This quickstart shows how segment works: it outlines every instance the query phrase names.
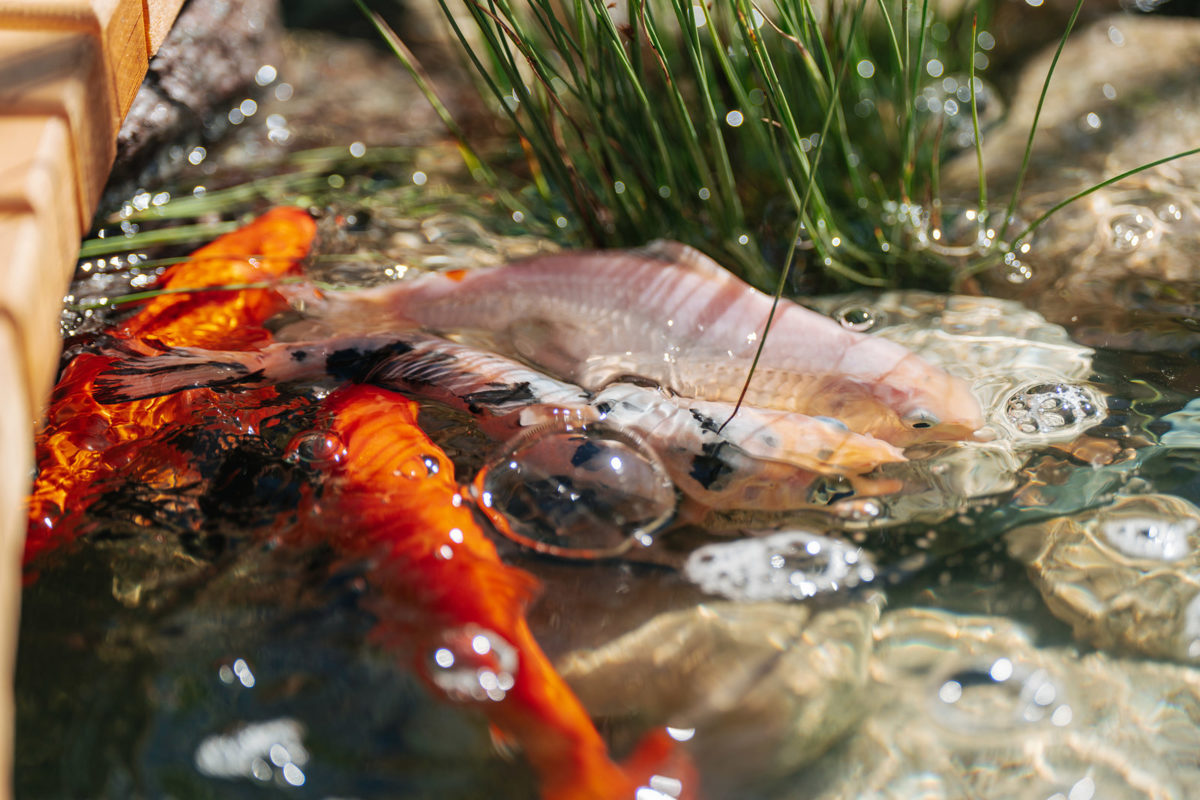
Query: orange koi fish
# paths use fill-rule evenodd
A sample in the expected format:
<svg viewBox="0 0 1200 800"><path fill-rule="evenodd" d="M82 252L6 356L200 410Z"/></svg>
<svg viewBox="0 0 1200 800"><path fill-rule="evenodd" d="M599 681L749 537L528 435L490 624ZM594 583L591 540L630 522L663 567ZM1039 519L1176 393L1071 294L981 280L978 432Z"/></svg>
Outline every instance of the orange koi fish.
<svg viewBox="0 0 1200 800"><path fill-rule="evenodd" d="M624 769L614 763L585 710L539 648L525 620L524 609L536 589L535 578L502 563L454 479L452 463L416 424L418 403L392 392L367 385L348 385L337 390L323 402L324 433L342 447L332 466L333 480L311 515L321 537L347 555L375 557L368 579L377 588L378 636L415 651L418 672L445 696L479 704L499 733L516 741L539 776L545 800L630 800L655 766L673 757L663 734L651 735Z"/></svg>
<svg viewBox="0 0 1200 800"><path fill-rule="evenodd" d="M267 407L277 395L272 387L239 397L234 405L208 388L108 407L93 400L93 381L115 360L108 356L83 352L67 365L54 391L35 453L38 471L30 500L30 521L25 548L25 562L67 541L78 532L79 514L89 497L86 488L131 469L147 438L168 425L227 426L237 430L256 429L262 419L281 410ZM110 332L122 349L149 354L164 346L201 346L245 349L269 342L270 336L261 323L288 306L286 300L272 289L212 290L159 295ZM188 261L169 268L157 285L162 289L194 289L259 282L298 272L315 238L315 223L303 209L280 207L197 251ZM158 448L153 465L142 465L136 475L148 485L170 487L185 482L191 474L188 453Z"/></svg>

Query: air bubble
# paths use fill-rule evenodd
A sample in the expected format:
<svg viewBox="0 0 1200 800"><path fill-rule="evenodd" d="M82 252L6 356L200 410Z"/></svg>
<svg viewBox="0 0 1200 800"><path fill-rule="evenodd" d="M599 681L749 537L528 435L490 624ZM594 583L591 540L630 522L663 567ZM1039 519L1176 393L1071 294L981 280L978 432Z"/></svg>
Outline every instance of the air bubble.
<svg viewBox="0 0 1200 800"><path fill-rule="evenodd" d="M1156 236L1155 217L1147 210L1122 214L1115 217L1109 223L1112 238L1110 243L1113 249L1122 252L1129 252L1150 242Z"/></svg>
<svg viewBox="0 0 1200 800"><path fill-rule="evenodd" d="M471 490L481 509L504 535L538 552L570 558L598 558L614 556L637 544L649 544L652 535L673 517L676 499L675 489L659 457L638 437L599 424L580 428L560 419L525 431L506 444L479 473Z"/></svg>
<svg viewBox="0 0 1200 800"><path fill-rule="evenodd" d="M763 536L703 546L690 554L684 565L684 576L705 592L741 601L802 599L852 588L873 581L877 573L874 562L862 549L838 540L803 531L785 531Z"/></svg>
<svg viewBox="0 0 1200 800"><path fill-rule="evenodd" d="M431 681L444 691L451 699L459 701L501 701L514 686L519 664L519 658L516 648L499 634L478 625L470 624L462 627L443 631L439 642L430 653L426 664Z"/></svg>
<svg viewBox="0 0 1200 800"><path fill-rule="evenodd" d="M1172 201L1167 201L1158 206L1154 214L1161 220L1168 223L1174 223L1182 220L1183 216L1183 212L1180 204Z"/></svg>
<svg viewBox="0 0 1200 800"><path fill-rule="evenodd" d="M421 480L438 474L441 468L440 461L433 455L415 455L407 459L393 470L394 476L407 478L411 480Z"/></svg>
<svg viewBox="0 0 1200 800"><path fill-rule="evenodd" d="M1017 390L1005 401L1004 420L1010 429L1023 435L1055 436L1073 436L1098 423L1102 404L1096 392L1090 387L1082 385L1051 383L1035 383Z"/></svg>
<svg viewBox="0 0 1200 800"><path fill-rule="evenodd" d="M848 306L840 309L833 314L834 318L846 329L857 332L866 332L877 326L878 320L875 313L869 308L862 306Z"/></svg>
<svg viewBox="0 0 1200 800"><path fill-rule="evenodd" d="M290 462L317 465L342 463L346 455L345 446L339 437L332 433L320 431L306 431L298 434L292 438L285 450L284 458Z"/></svg>

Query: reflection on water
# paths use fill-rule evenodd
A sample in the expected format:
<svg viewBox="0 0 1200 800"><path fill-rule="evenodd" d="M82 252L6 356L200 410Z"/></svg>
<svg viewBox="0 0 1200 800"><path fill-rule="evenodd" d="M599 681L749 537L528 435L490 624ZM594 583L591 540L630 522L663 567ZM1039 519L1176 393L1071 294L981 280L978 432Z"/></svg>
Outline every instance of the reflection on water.
<svg viewBox="0 0 1200 800"><path fill-rule="evenodd" d="M921 443L875 472L899 488L880 497L849 496L835 480L818 486L825 508L794 513L753 507L708 521L720 526L665 528L677 500L662 457L639 437L598 426L542 428L498 446L463 416L430 405L421 418L467 478L477 473L476 498L513 537L499 543L548 587L532 609L533 627L620 756L647 727L664 726L692 757L711 796L768 798L1187 797L1200 793L1200 675L1192 665L1200 659L1200 414L1195 363L1082 346L1065 329L1014 301L894 291L815 299L810 304L845 327L906 345L969 383L987 415L987 441ZM298 415L277 420L271 430L186 439L196 476L182 485L149 487L123 478L98 486L83 544L40 561L38 579L25 589L18 681L19 797L533 797L535 779L519 754L493 739L480 709L508 701L523 665L515 645L477 624L446 628L397 660L368 638L380 612L370 601L370 563L342 558L320 543L287 547L286 513L346 456L344 442ZM413 193L439 187L448 156L431 149L398 166L338 171L343 194L322 194L324 243L312 267L324 280L359 285L391 282L417 271L494 263L554 247L509 217L481 220ZM1147 254L1195 209L1173 196L1117 203L1099 217L1106 253ZM73 294L84 299L141 286L160 265L140 255L90 262ZM514 547L539 551L604 559L552 565ZM416 480L445 463L418 455L402 467ZM947 227L942 247L959 246L975 229ZM331 386L322 381L286 390L318 400ZM659 775L642 791L672 796L679 788ZM106 312L67 321L84 332L98 328ZM925 104L958 96L944 84ZM174 204L148 192L147 211Z"/></svg>

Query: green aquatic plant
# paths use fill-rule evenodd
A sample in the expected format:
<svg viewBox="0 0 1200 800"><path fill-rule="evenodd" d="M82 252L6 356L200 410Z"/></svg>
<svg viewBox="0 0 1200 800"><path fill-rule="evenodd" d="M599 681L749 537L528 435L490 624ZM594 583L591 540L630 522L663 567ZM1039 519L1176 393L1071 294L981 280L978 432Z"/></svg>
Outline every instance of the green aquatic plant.
<svg viewBox="0 0 1200 800"><path fill-rule="evenodd" d="M768 11L747 0L697 4L689 0L638 0L613 5L602 0L528 0L467 0L460 6L438 1L496 111L508 119L523 143L546 217L575 234L578 244L622 246L666 235L701 247L762 288L776 285L785 253L796 250L797 283L813 289L847 285L948 284L954 265L911 245L915 215L931 202L946 122L920 110L919 95L931 73L962 74L975 54L969 20L934 21L927 2L881 0L817 8L808 0L778 0ZM371 17L390 40L397 40L378 15ZM411 53L396 51L419 79Z"/></svg>
<svg viewBox="0 0 1200 800"><path fill-rule="evenodd" d="M1022 228L1013 222L1038 123L1031 125L1024 162L1006 208L990 210L981 143L988 127L980 115L983 70L995 38L985 31L993 1L982 0L969 12L936 16L928 0L872 0L856 3L779 0L761 6L749 0L526 0L437 0L484 93L520 138L537 198L522 195L521 216L560 228L570 243L587 246L628 246L666 235L702 248L756 285L818 291L862 285L949 288L978 272L1014 258L1045 216ZM966 211L970 241L952 246L936 240L944 232L938 170L943 161L972 146L979 166L978 207ZM482 164L436 96L415 60L380 16L356 0L391 44L458 139L470 164ZM1050 213L1113 182L1164 162L1158 161L1099 183L1055 206ZM1058 44L1060 54L1083 5L1079 0ZM929 101L949 81L959 88L942 103ZM475 172L495 185L494 174L476 168ZM1044 83L1053 77L1057 54Z"/></svg>

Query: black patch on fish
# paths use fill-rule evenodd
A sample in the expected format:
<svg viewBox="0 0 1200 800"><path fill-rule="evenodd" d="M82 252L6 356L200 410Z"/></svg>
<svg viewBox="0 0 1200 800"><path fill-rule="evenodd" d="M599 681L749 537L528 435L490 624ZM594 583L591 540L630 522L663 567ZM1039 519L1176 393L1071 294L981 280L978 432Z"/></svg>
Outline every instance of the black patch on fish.
<svg viewBox="0 0 1200 800"><path fill-rule="evenodd" d="M535 396L528 381L523 381L509 385L501 385L496 388L474 392L464 395L462 399L466 402L471 413L478 415L480 406L500 407L511 404L523 406L535 401Z"/></svg>
<svg viewBox="0 0 1200 800"><path fill-rule="evenodd" d="M612 410L612 404L606 401L605 402L596 403L595 409L602 415L608 415Z"/></svg>
<svg viewBox="0 0 1200 800"><path fill-rule="evenodd" d="M331 377L340 380L361 383L370 381L373 373L391 358L408 353L414 348L405 341L395 341L376 349L347 348L330 353L326 361L326 370Z"/></svg>
<svg viewBox="0 0 1200 800"><path fill-rule="evenodd" d="M712 489L735 471L733 467L721 457L721 451L728 445L727 441L715 443L704 443L701 454L693 456L691 469L688 474L693 478L706 490Z"/></svg>
<svg viewBox="0 0 1200 800"><path fill-rule="evenodd" d="M571 465L575 467L580 467L602 452L602 448L596 442L585 442L576 449L571 458Z"/></svg>
<svg viewBox="0 0 1200 800"><path fill-rule="evenodd" d="M308 351L302 349L292 350L291 357L292 360L299 363L305 361L310 355Z"/></svg>
<svg viewBox="0 0 1200 800"><path fill-rule="evenodd" d="M717 425L714 419L694 409L690 409L690 413L703 430L713 433L720 433L720 426Z"/></svg>

